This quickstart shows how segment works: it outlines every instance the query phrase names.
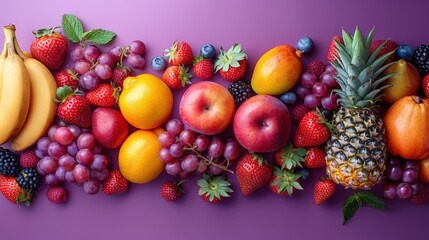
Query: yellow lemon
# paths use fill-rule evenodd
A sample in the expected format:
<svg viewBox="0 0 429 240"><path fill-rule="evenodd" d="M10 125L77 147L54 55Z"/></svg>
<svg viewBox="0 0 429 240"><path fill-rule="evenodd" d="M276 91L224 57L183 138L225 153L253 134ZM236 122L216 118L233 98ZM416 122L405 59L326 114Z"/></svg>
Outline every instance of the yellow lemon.
<svg viewBox="0 0 429 240"><path fill-rule="evenodd" d="M158 177L163 171L166 165L159 159L158 154L162 147L158 142L158 135L165 130L158 128L153 130L137 130L128 136L121 146L119 151L118 158L119 168L123 176L128 180L133 183L143 184L151 181Z"/></svg>
<svg viewBox="0 0 429 240"><path fill-rule="evenodd" d="M303 66L300 57L300 52L290 45L281 45L276 47L275 47L263 54L258 61L255 66L251 80L252 89L258 94L272 95L274 96L279 95L291 89L295 86L299 79L303 70Z"/></svg>
<svg viewBox="0 0 429 240"><path fill-rule="evenodd" d="M167 121L170 116L173 106L173 94L167 85L159 78L150 74L143 74L133 77L128 77L124 80L122 93L120 94L119 101L119 107L122 114L127 121L133 126L140 129L152 129L160 126Z"/></svg>

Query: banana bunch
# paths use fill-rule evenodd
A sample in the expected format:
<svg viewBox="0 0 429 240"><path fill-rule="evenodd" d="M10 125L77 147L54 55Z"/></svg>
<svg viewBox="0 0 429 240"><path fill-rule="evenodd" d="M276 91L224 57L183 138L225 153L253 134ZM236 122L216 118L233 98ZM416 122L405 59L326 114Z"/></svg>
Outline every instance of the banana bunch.
<svg viewBox="0 0 429 240"><path fill-rule="evenodd" d="M5 41L3 51L0 56L0 145L11 140L11 148L15 151L21 151L31 146L46 133L48 129L52 124L54 120L56 112L56 104L54 101L56 94L56 83L50 71L39 61L24 54L20 48L15 35L15 25L9 25L4 27Z"/></svg>

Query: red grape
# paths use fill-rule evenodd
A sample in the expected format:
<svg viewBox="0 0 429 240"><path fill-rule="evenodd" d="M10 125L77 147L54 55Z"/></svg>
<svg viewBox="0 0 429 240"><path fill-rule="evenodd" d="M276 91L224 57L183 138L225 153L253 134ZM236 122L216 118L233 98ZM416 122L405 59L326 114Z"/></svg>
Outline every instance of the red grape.
<svg viewBox="0 0 429 240"><path fill-rule="evenodd" d="M89 61L85 60L78 60L77 62L76 60L74 67L74 71L81 75L86 73L90 71L91 67L91 63Z"/></svg>
<svg viewBox="0 0 429 240"><path fill-rule="evenodd" d="M206 165L204 160L199 160L198 164L198 168L196 170L197 173L200 174L204 173L207 169L207 165Z"/></svg>
<svg viewBox="0 0 429 240"><path fill-rule="evenodd" d="M338 105L337 106L338 97L334 94L331 93L331 94L322 98L321 99L321 103L322 107L328 110L332 111L336 109L337 109Z"/></svg>
<svg viewBox="0 0 429 240"><path fill-rule="evenodd" d="M406 183L414 183L418 178L418 171L416 169L412 168L408 168L404 170L402 176L402 181Z"/></svg>
<svg viewBox="0 0 429 240"><path fill-rule="evenodd" d="M145 59L141 56L135 53L130 53L127 58L127 61L130 67L137 69L143 69L143 68L145 64Z"/></svg>
<svg viewBox="0 0 429 240"><path fill-rule="evenodd" d="M92 163L94 159L92 151L88 149L82 149L78 151L76 155L76 159L78 163L83 165L88 166Z"/></svg>
<svg viewBox="0 0 429 240"><path fill-rule="evenodd" d="M223 156L229 160L234 160L238 158L240 154L241 150L241 146L239 145L237 141L233 140L232 141L228 141L226 142L223 154Z"/></svg>
<svg viewBox="0 0 429 240"><path fill-rule="evenodd" d="M91 62L95 62L98 57L99 57L100 53L100 51L98 47L94 45L89 45L85 47L84 52L84 58L87 60Z"/></svg>
<svg viewBox="0 0 429 240"><path fill-rule="evenodd" d="M176 158L178 158L182 156L184 152L182 144L179 142L177 142L171 145L169 150L170 150L171 157L172 156Z"/></svg>
<svg viewBox="0 0 429 240"><path fill-rule="evenodd" d="M90 173L91 178L95 179L101 182L103 182L108 178L110 173L108 168L106 168L99 171L97 170L91 170Z"/></svg>
<svg viewBox="0 0 429 240"><path fill-rule="evenodd" d="M47 185L52 186L57 186L60 182L59 178L58 180L55 174L53 173L50 174L48 174L44 177L44 181Z"/></svg>
<svg viewBox="0 0 429 240"><path fill-rule="evenodd" d="M73 138L74 140L78 140L77 139L82 133L81 129L79 129L81 128L75 125L70 125L66 127L72 132Z"/></svg>
<svg viewBox="0 0 429 240"><path fill-rule="evenodd" d="M169 148L175 141L175 138L172 132L168 131L164 131L158 135L158 141L161 146L165 148Z"/></svg>
<svg viewBox="0 0 429 240"><path fill-rule="evenodd" d="M105 80L110 79L112 76L112 70L110 66L106 64L100 63L96 65L94 71L95 73L100 79Z"/></svg>
<svg viewBox="0 0 429 240"><path fill-rule="evenodd" d="M315 74L307 71L301 75L300 82L304 87L311 89L313 86L318 80Z"/></svg>
<svg viewBox="0 0 429 240"><path fill-rule="evenodd" d="M37 163L37 170L39 174L44 175L48 174L53 173L57 170L58 166L58 163L52 158L48 156L43 158Z"/></svg>
<svg viewBox="0 0 429 240"><path fill-rule="evenodd" d="M317 82L313 85L312 89L312 93L316 95L317 97L321 97L320 98L325 96L328 95L328 88L325 83Z"/></svg>
<svg viewBox="0 0 429 240"><path fill-rule="evenodd" d="M420 170L419 161L413 160L408 160L410 161L405 161L404 166L403 168L405 169L410 168L415 169L418 173Z"/></svg>
<svg viewBox="0 0 429 240"><path fill-rule="evenodd" d="M394 183L388 183L384 186L383 193L384 197L388 199L396 199L398 196L396 191L397 189L397 185Z"/></svg>
<svg viewBox="0 0 429 240"><path fill-rule="evenodd" d="M177 176L182 169L181 170L181 165L179 161L176 161L172 163L167 163L165 166L165 170L167 173L168 174L172 176Z"/></svg>
<svg viewBox="0 0 429 240"><path fill-rule="evenodd" d="M339 86L335 78L334 77L335 72L329 72L325 71L319 78L319 82L322 83L326 84L327 87L331 89Z"/></svg>
<svg viewBox="0 0 429 240"><path fill-rule="evenodd" d="M93 156L93 160L91 164L90 163L90 168L94 170L100 170L100 171L108 167L110 163L110 162L107 156L99 154L94 154Z"/></svg>
<svg viewBox="0 0 429 240"><path fill-rule="evenodd" d="M184 156L181 162L181 167L184 171L191 172L195 171L198 167L198 159L195 155L191 154Z"/></svg>
<svg viewBox="0 0 429 240"><path fill-rule="evenodd" d="M52 142L56 141L55 140L55 134L56 130L60 127L57 125L53 125L48 129L47 136L48 134L48 139Z"/></svg>
<svg viewBox="0 0 429 240"><path fill-rule="evenodd" d="M399 198L403 199L407 199L408 198L412 195L413 189L410 184L406 183L401 183L399 184L398 185L396 191Z"/></svg>
<svg viewBox="0 0 429 240"><path fill-rule="evenodd" d="M58 167L55 173L55 176L59 181L64 182L66 181L65 175L66 175L67 170L63 169L65 168L59 167ZM46 180L46 177L45 178Z"/></svg>
<svg viewBox="0 0 429 240"><path fill-rule="evenodd" d="M77 140L77 145L79 149L93 149L95 145L95 140L94 136L90 133L84 133L80 135Z"/></svg>
<svg viewBox="0 0 429 240"><path fill-rule="evenodd" d="M183 132L184 127L183 123L178 119L172 119L168 121L167 120L166 127L166 131L171 132L174 136L178 135L182 130Z"/></svg>
<svg viewBox="0 0 429 240"><path fill-rule="evenodd" d="M130 51L139 55L142 56L146 53L146 49L145 45L142 41L138 40L134 40L130 45Z"/></svg>
<svg viewBox="0 0 429 240"><path fill-rule="evenodd" d="M55 140L59 143L63 145L68 145L73 142L73 137L74 137L72 132L71 132L69 128L65 127L60 127L55 131L54 136Z"/></svg>
<svg viewBox="0 0 429 240"><path fill-rule="evenodd" d="M67 171L66 176L65 174L66 180L66 181L72 183L76 182L76 181L73 174L73 170L69 171Z"/></svg>
<svg viewBox="0 0 429 240"><path fill-rule="evenodd" d="M101 53L97 59L98 64L105 64L112 68L115 66L116 60L116 56L112 54L114 53L108 52L103 52L105 53Z"/></svg>
<svg viewBox="0 0 429 240"><path fill-rule="evenodd" d="M47 153L47 151L48 147L51 142L48 137L44 137L40 138L37 142L37 149L38 149L43 152L46 153Z"/></svg>
<svg viewBox="0 0 429 240"><path fill-rule="evenodd" d="M311 108L315 108L320 106L321 105L321 101L319 97L318 97L312 93L311 93L304 97L304 103L307 107Z"/></svg>
<svg viewBox="0 0 429 240"><path fill-rule="evenodd" d="M122 48L119 46L113 46L113 47L109 49L109 52L115 57L115 61L118 62L120 61L121 51Z"/></svg>
<svg viewBox="0 0 429 240"><path fill-rule="evenodd" d="M196 148L197 151L202 152L206 150L209 146L210 142L207 136L203 135L198 135L195 139L193 144Z"/></svg>
<svg viewBox="0 0 429 240"><path fill-rule="evenodd" d="M193 143L195 139L195 135L194 132L188 129L184 129L179 135L179 139L183 146L192 146Z"/></svg>
<svg viewBox="0 0 429 240"><path fill-rule="evenodd" d="M81 164L77 164L72 171L73 172L73 176L76 182L79 183L83 183L89 180L90 178L90 171L88 167L84 165Z"/></svg>
<svg viewBox="0 0 429 240"><path fill-rule="evenodd" d="M311 88L307 88L301 85L298 85L295 89L295 91L294 91L299 99L304 100L305 97L312 92Z"/></svg>
<svg viewBox="0 0 429 240"><path fill-rule="evenodd" d="M77 145L76 141L73 141L72 143L67 146L67 153L71 155L71 156L75 156L76 154L79 150L78 146Z"/></svg>
<svg viewBox="0 0 429 240"><path fill-rule="evenodd" d="M222 155L224 150L225 146L221 138L216 136L211 140L209 147L207 151L207 154L211 157L215 157L213 158L219 157Z"/></svg>
<svg viewBox="0 0 429 240"><path fill-rule="evenodd" d="M99 78L97 74L93 71L89 71L85 73L79 78L79 86L84 90L90 91L96 89L99 85Z"/></svg>
<svg viewBox="0 0 429 240"><path fill-rule="evenodd" d="M83 184L84 191L87 193L92 195L97 193L99 190L100 185L98 181L91 179L87 181Z"/></svg>
<svg viewBox="0 0 429 240"><path fill-rule="evenodd" d="M75 62L79 60L85 59L84 58L84 47L80 45L76 45L73 49L70 54L71 59Z"/></svg>
<svg viewBox="0 0 429 240"><path fill-rule="evenodd" d="M63 155L66 153L66 147L57 142L52 142L48 147L48 152L49 156L56 160L57 160Z"/></svg>
<svg viewBox="0 0 429 240"><path fill-rule="evenodd" d="M393 181L397 181L401 179L402 177L402 171L403 173L401 166L393 165L395 166L389 166L386 171L387 176L389 180Z"/></svg>
<svg viewBox="0 0 429 240"><path fill-rule="evenodd" d="M75 159L71 156L67 154L64 154L58 161L58 165L62 168L68 171L72 170L74 168L75 164Z"/></svg>
<svg viewBox="0 0 429 240"><path fill-rule="evenodd" d="M170 153L170 150L167 148L162 148L159 152L158 157L159 155L160 160L164 162L165 163L172 163L176 161L176 157L175 159Z"/></svg>

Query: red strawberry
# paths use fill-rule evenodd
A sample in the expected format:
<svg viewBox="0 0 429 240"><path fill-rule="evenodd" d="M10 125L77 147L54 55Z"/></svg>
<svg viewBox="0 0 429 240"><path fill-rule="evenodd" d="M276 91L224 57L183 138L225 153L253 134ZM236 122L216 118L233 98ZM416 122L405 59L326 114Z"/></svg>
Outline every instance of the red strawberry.
<svg viewBox="0 0 429 240"><path fill-rule="evenodd" d="M54 187L49 187L48 191L47 189L46 195L47 199L52 202L57 204L61 204L65 203L68 199L68 193L66 189L62 186L52 186Z"/></svg>
<svg viewBox="0 0 429 240"><path fill-rule="evenodd" d="M188 69L182 66L169 66L165 71L162 77L162 80L172 89L178 89L182 88L187 84L191 84L190 80L189 79L193 76L188 73Z"/></svg>
<svg viewBox="0 0 429 240"><path fill-rule="evenodd" d="M429 191L425 186L421 191L416 194L409 197L408 200L412 203L420 205L423 205L427 203L429 196Z"/></svg>
<svg viewBox="0 0 429 240"><path fill-rule="evenodd" d="M310 72L316 75L317 78L319 78L321 74L325 71L325 64L320 60L316 60L309 63L306 68L306 71Z"/></svg>
<svg viewBox="0 0 429 240"><path fill-rule="evenodd" d="M112 74L111 81L118 87L123 88L123 82L127 76L134 76L134 74L130 68L118 66L113 69Z"/></svg>
<svg viewBox="0 0 429 240"><path fill-rule="evenodd" d="M235 82L243 78L247 68L247 56L242 49L240 44L236 43L226 52L221 46L220 53L214 65L215 72L219 72L220 76L224 79L230 82Z"/></svg>
<svg viewBox="0 0 429 240"><path fill-rule="evenodd" d="M56 70L60 68L65 61L68 50L68 42L66 38L59 33L55 32L55 28L48 29L41 29L34 32L36 39L32 43L30 47L30 51L33 57L43 63L48 69L52 70Z"/></svg>
<svg viewBox="0 0 429 240"><path fill-rule="evenodd" d="M19 204L24 203L28 207L32 198L32 194L26 190L20 187L17 182L15 177L11 177L5 176L0 174L0 193L9 201L14 204Z"/></svg>
<svg viewBox="0 0 429 240"><path fill-rule="evenodd" d="M33 150L29 150L27 151L26 151L20 155L19 161L22 168L35 168L40 159L36 156Z"/></svg>
<svg viewBox="0 0 429 240"><path fill-rule="evenodd" d="M303 117L299 123L295 133L294 140L294 145L297 147L308 147L321 145L326 142L329 138L331 133L326 123L326 120L323 115L315 110L309 112Z"/></svg>
<svg viewBox="0 0 429 240"><path fill-rule="evenodd" d="M370 50L370 54L372 54L377 47L378 47L385 42L384 46L382 47L380 51L377 55L379 57L389 52L394 51L397 49L398 45L395 41L391 40L375 40L371 43ZM395 58L395 54L392 54L386 59L385 64L392 62Z"/></svg>
<svg viewBox="0 0 429 240"><path fill-rule="evenodd" d="M302 148L295 148L292 144L288 144L281 149L275 152L274 155L274 160L276 165L283 169L291 170L298 166L302 168L301 162L304 162L304 158L306 154L306 149Z"/></svg>
<svg viewBox="0 0 429 240"><path fill-rule="evenodd" d="M187 43L182 41L175 41L171 47L170 49L165 49L166 55L165 53L164 57L167 58L170 65L178 66L181 65L188 66L192 64L194 59L192 50L191 46Z"/></svg>
<svg viewBox="0 0 429 240"><path fill-rule="evenodd" d="M304 116L306 114L312 110L304 104L299 104L294 106L291 112L291 118L293 122L298 123L299 123Z"/></svg>
<svg viewBox="0 0 429 240"><path fill-rule="evenodd" d="M252 195L257 190L270 182L272 175L272 171L273 167L267 164L264 158L261 156L247 152L239 158L236 169L237 177L240 189L244 196L248 197Z"/></svg>
<svg viewBox="0 0 429 240"><path fill-rule="evenodd" d="M204 174L202 179L198 180L197 183L199 187L198 193L204 201L210 203L215 204L227 197L230 197L229 193L232 193L233 191L230 187L230 182L226 180L224 176L220 175L221 176L212 176L205 174Z"/></svg>
<svg viewBox="0 0 429 240"><path fill-rule="evenodd" d="M325 149L321 146L317 146L315 147L309 147L308 149L307 156L306 154L304 165L305 167L314 169L315 168L325 167L326 166L326 162L325 157L326 157L326 153Z"/></svg>
<svg viewBox="0 0 429 240"><path fill-rule="evenodd" d="M106 195L117 194L122 193L127 191L129 186L129 183L127 179L125 179L119 170L112 170L110 173L108 178L104 183L103 190L102 188L103 193L108 194Z"/></svg>
<svg viewBox="0 0 429 240"><path fill-rule="evenodd" d="M178 183L171 181L167 181L161 185L160 194L162 198L169 202L175 201L183 194L184 190L182 186Z"/></svg>
<svg viewBox="0 0 429 240"><path fill-rule="evenodd" d="M57 89L57 94L60 103L57 108L57 116L64 121L70 124L74 124L80 127L84 128L88 128L91 124L91 110L90 105L86 99L82 96L78 90L74 91L68 86L64 86Z"/></svg>
<svg viewBox="0 0 429 240"><path fill-rule="evenodd" d="M313 191L314 200L315 204L320 205L331 197L332 197L335 192L336 188L336 186L334 182L330 179L321 179L317 180L314 186Z"/></svg>
<svg viewBox="0 0 429 240"><path fill-rule="evenodd" d="M269 189L274 193L281 196L292 196L294 189L300 190L304 190L303 189L299 182L299 177L300 179L301 175L297 174L290 170L285 169L281 170L280 168L274 166L273 175L270 182Z"/></svg>
<svg viewBox="0 0 429 240"><path fill-rule="evenodd" d="M66 85L70 87L74 90L78 87L78 76L76 72L75 72L71 69L67 68L67 70L63 70L58 72L54 77L58 88Z"/></svg>
<svg viewBox="0 0 429 240"><path fill-rule="evenodd" d="M193 71L196 77L200 78L202 80L208 80L213 77L214 73L214 66L212 61L207 59L204 59L201 54L200 56L194 59Z"/></svg>
<svg viewBox="0 0 429 240"><path fill-rule="evenodd" d="M338 36L334 36L332 40L331 41L328 51L327 58L328 58L328 62L332 62L336 60L335 57L336 55L338 58L338 53L337 51L335 42L340 42L338 43L344 44L343 40Z"/></svg>
<svg viewBox="0 0 429 240"><path fill-rule="evenodd" d="M422 80L422 87L424 94L427 97L425 98L429 98L429 75L426 75Z"/></svg>
<svg viewBox="0 0 429 240"><path fill-rule="evenodd" d="M119 97L120 92L119 88L116 88L109 84L105 83L101 84L95 89L87 93L86 98L87 101L91 104L102 107L111 107L115 105L116 104Z"/></svg>

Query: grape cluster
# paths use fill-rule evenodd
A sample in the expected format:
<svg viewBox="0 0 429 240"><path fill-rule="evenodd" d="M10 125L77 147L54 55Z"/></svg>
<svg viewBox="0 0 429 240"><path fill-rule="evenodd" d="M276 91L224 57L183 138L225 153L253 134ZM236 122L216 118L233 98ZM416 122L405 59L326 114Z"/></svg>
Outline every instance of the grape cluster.
<svg viewBox="0 0 429 240"><path fill-rule="evenodd" d="M332 93L332 89L338 88L338 84L333 76L336 74L336 70L331 66L327 66L322 74L318 76L314 73L310 71L304 71L300 78L299 83L295 88L294 92L298 98L298 99L302 100L305 105L310 108L316 108L322 106L324 109L332 111L337 109L337 96Z"/></svg>
<svg viewBox="0 0 429 240"><path fill-rule="evenodd" d="M70 55L72 60L74 61L74 70L79 76L79 88L83 90L90 91L96 89L100 83L102 81L111 79L116 68L123 68L123 60L126 59L126 65L134 69L141 69L144 67L145 63L144 55L146 51L145 45L142 41L136 40L130 43L130 45L122 47L118 46L113 46L106 52L101 52L99 47L95 45L90 45L86 46L78 45L72 50Z"/></svg>
<svg viewBox="0 0 429 240"><path fill-rule="evenodd" d="M395 157L389 157L387 165L386 174L388 181L384 186L383 191L384 197L388 199L407 199L414 195L418 194L424 189L424 185L418 178L420 169L418 161L407 160L403 160L399 158Z"/></svg>
<svg viewBox="0 0 429 240"><path fill-rule="evenodd" d="M158 140L162 148L159 152L159 158L166 163L165 170L170 176L178 176L183 179L188 179L195 173L200 174L207 173L211 175L218 175L226 172L232 172L228 168L230 165L230 161L236 160L239 156L241 152L241 147L235 139L230 138L225 140L218 136L207 136L202 134L198 134L184 127L183 123L177 119L170 119L166 124L166 131L160 134Z"/></svg>
<svg viewBox="0 0 429 240"><path fill-rule="evenodd" d="M108 178L109 174L108 166L111 164L107 156L102 154L102 148L97 144L93 135L85 129L82 129L75 125L65 125L63 122L61 125L55 124L50 127L46 136L38 140L35 153L40 159L36 168L38 173L43 176L46 183L51 186L56 186L64 182L75 183L83 187L85 192L89 194L96 194L99 190L100 184Z"/></svg>

